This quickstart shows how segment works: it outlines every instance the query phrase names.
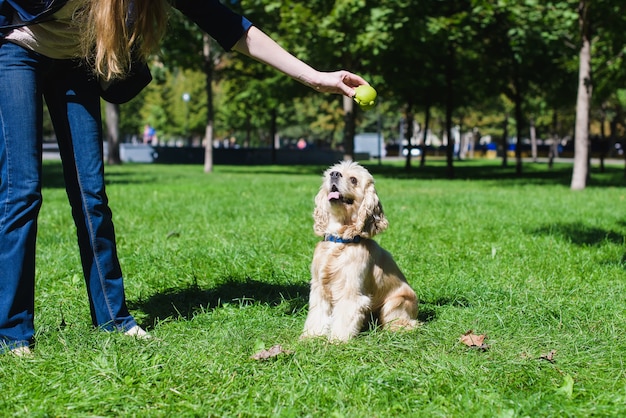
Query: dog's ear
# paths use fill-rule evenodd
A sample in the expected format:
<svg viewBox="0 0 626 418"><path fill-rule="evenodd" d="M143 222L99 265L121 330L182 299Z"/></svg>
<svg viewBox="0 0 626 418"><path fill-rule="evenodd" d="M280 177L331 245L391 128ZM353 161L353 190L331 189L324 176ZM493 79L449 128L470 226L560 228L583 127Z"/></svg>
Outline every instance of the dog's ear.
<svg viewBox="0 0 626 418"><path fill-rule="evenodd" d="M363 238L370 238L379 233L383 232L388 226L388 222L384 214L382 206L372 181L366 185L362 202L358 212L356 229L361 231L360 234Z"/></svg>
<svg viewBox="0 0 626 418"><path fill-rule="evenodd" d="M324 236L326 232L328 226L329 220L329 214L327 211L327 194L324 188L320 188L320 190L316 196L314 201L315 203L315 208L313 213L314 223L314 231L316 235L320 236Z"/></svg>

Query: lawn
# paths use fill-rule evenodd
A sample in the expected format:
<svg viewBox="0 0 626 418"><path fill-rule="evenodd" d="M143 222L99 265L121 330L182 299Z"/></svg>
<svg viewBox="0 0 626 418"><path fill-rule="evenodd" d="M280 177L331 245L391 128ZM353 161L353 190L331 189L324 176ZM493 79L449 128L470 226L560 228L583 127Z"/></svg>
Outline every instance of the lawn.
<svg viewBox="0 0 626 418"><path fill-rule="evenodd" d="M446 180L444 163L434 162L406 173L401 163L368 163L391 227L376 240L392 253L419 297L421 328L410 332L391 333L374 327L346 344L332 344L321 340L298 341L307 311L310 260L317 240L312 228L313 201L324 167L294 166L216 166L214 174L204 175L201 166L137 165L107 166L108 185L130 310L155 338L145 341L92 330L73 226L58 162L45 162L44 202L39 224L35 355L29 358L5 356L0 359L0 412L3 416L272 417L577 417L626 415L626 191L622 166L609 166L604 174L594 170L588 189L576 193L568 189L572 166L560 165L549 171L544 164L525 164L523 177L516 177L514 164L504 169L496 162L456 162L456 180ZM483 348L469 347L458 340L468 331L485 336ZM286 352L266 361L250 357L279 343Z"/></svg>

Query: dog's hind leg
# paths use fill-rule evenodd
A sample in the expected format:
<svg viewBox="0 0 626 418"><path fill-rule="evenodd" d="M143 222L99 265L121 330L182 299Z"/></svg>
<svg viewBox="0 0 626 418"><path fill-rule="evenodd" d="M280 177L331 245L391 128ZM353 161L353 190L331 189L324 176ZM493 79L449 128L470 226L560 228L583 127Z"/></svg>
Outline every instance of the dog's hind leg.
<svg viewBox="0 0 626 418"><path fill-rule="evenodd" d="M392 330L397 330L402 329L409 330L415 328L418 324L417 318L418 310L418 303L416 293L406 284L404 284L391 292L385 299L379 311L379 319L383 327Z"/></svg>

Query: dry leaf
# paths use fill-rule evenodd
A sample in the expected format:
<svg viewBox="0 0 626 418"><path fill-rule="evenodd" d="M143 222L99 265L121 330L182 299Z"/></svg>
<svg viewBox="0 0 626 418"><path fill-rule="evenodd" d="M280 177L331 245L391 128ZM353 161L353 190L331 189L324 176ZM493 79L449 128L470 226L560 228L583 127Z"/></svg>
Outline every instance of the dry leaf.
<svg viewBox="0 0 626 418"><path fill-rule="evenodd" d="M551 363L552 363L556 362L554 358L556 354L556 350L551 350L550 352L546 354L542 354L540 357L540 359L548 361Z"/></svg>
<svg viewBox="0 0 626 418"><path fill-rule="evenodd" d="M266 360L277 356L281 354L290 354L293 352L286 350L284 350L281 345L273 345L270 349L266 350L262 350L250 357L256 360Z"/></svg>
<svg viewBox="0 0 626 418"><path fill-rule="evenodd" d="M472 330L468 330L464 335L460 337L459 341L469 347L484 350L488 349L489 347L484 341L486 337L484 334L478 335L474 334Z"/></svg>

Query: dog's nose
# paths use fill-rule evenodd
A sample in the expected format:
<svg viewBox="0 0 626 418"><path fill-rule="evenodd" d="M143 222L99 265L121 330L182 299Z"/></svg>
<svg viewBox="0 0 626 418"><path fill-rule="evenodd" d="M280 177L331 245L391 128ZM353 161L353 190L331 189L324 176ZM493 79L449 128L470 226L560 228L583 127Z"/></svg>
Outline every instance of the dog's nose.
<svg viewBox="0 0 626 418"><path fill-rule="evenodd" d="M333 181L334 180L338 179L342 177L342 174L338 171L334 171L330 173L330 177Z"/></svg>

